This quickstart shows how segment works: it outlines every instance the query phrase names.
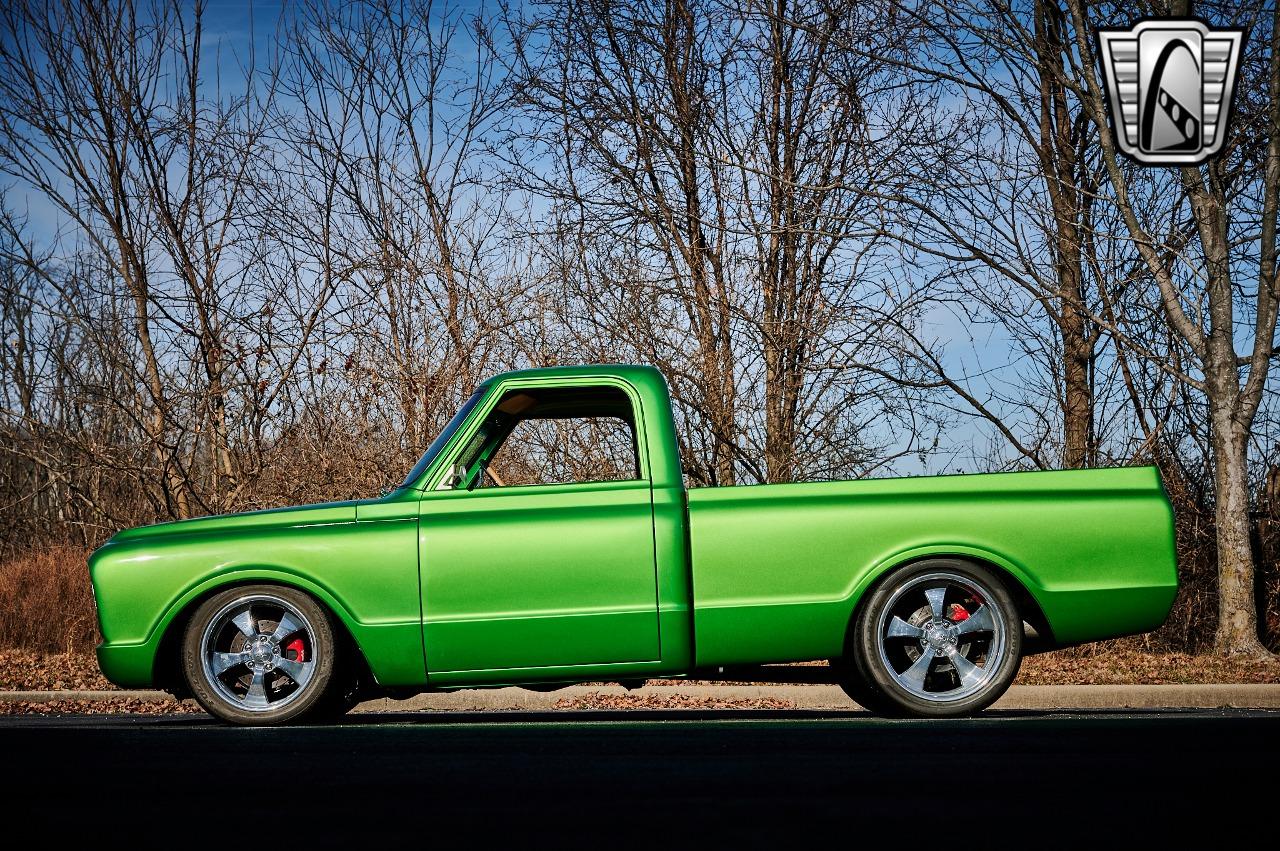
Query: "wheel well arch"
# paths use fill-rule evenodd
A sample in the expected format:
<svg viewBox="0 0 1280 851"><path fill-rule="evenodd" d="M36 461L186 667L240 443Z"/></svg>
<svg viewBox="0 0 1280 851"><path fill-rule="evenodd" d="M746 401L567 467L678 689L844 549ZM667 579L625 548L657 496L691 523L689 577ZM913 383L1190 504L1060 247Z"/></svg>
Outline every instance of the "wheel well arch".
<svg viewBox="0 0 1280 851"><path fill-rule="evenodd" d="M886 564L874 571L872 577L864 585L851 611L846 628L845 647L854 632L858 618L873 589L901 569L926 561L937 559L947 559L966 562L983 567L991 571L1013 598L1023 621L1031 626L1035 632L1034 641L1024 642L1023 656L1053 648L1054 642L1051 625L1037 599L1028 589L1022 579L1007 567L994 560L970 552L941 550L936 552L918 554Z"/></svg>
<svg viewBox="0 0 1280 851"><path fill-rule="evenodd" d="M218 594L233 588L257 585L273 585L290 588L308 596L330 616L340 656L352 661L366 678L371 678L370 667L362 649L352 633L345 619L329 602L306 587L273 576L269 578L257 577L239 577L205 588L182 605L165 626L158 644L153 669L153 678L157 686L180 697L190 696L182 670L181 659L182 640L192 616L205 601Z"/></svg>

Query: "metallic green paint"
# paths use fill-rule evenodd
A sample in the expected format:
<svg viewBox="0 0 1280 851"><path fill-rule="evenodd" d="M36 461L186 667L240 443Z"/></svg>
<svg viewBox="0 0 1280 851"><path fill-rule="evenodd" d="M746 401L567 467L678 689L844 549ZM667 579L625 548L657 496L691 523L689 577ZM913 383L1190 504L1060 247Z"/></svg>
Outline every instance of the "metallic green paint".
<svg viewBox="0 0 1280 851"><path fill-rule="evenodd" d="M448 491L426 494L421 502L420 549L428 566L422 581L426 656L432 673L654 661L659 659L659 624L657 614L651 493L647 482L639 481Z"/></svg>
<svg viewBox="0 0 1280 851"><path fill-rule="evenodd" d="M964 556L1002 568L1034 597L1047 619L1055 642L1071 643L1151 630L1163 622L1177 590L1172 515L1155 467L908 478L704 489L689 493L689 534L692 546L697 662L701 666L839 656L854 606L874 580L892 568L928 556Z"/></svg>
<svg viewBox="0 0 1280 851"><path fill-rule="evenodd" d="M359 646L380 685L413 689L684 674L697 667L839 657L857 602L878 578L899 565L928 556L962 556L995 565L1033 596L1048 621L1054 642L1070 643L1153 629L1166 617L1176 586L1171 510L1154 468L933 477L684 490L667 388L656 369L634 366L594 366L521 371L497 376L480 387L484 396L418 478L383 498L196 519L122 531L89 559L104 640L98 651L103 672L118 685L141 686L157 683L157 654L199 600L231 584L274 581L309 592L330 609ZM504 394L513 388L576 386L620 387L635 405L641 480L466 490L437 490L457 455Z"/></svg>
<svg viewBox="0 0 1280 851"><path fill-rule="evenodd" d="M387 685L421 684L425 675L420 647L421 613L418 598L417 537L417 499L368 507L377 519L358 523L365 504L344 503L167 523L121 533L93 554L89 562L104 641L98 650L99 662L108 678L121 685L138 686L154 683L154 656L167 629L196 601L227 585L269 582L291 585L312 594L329 607L361 646L379 681ZM404 647L417 648L414 654L405 654Z"/></svg>

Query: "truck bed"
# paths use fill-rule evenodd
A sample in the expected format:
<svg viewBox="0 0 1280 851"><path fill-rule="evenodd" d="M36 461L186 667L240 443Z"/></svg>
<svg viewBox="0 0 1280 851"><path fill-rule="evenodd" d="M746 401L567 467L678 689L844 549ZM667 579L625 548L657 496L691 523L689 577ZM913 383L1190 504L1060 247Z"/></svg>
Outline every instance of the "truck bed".
<svg viewBox="0 0 1280 851"><path fill-rule="evenodd" d="M1022 615L1055 644L1070 644L1151 630L1165 621L1176 591L1176 566L1172 512L1155 467L945 476L693 489L688 494L696 662L700 666L828 658L840 655L855 603L885 570L928 556L961 556L994 566L1025 589Z"/></svg>

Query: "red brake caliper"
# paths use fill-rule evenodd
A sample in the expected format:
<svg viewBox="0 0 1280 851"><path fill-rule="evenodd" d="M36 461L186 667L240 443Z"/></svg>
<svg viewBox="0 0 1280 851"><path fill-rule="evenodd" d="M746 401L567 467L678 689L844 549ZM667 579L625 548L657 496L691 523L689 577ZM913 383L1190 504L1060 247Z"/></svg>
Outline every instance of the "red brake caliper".
<svg viewBox="0 0 1280 851"><path fill-rule="evenodd" d="M295 637L292 641L288 642L285 646L286 657L291 650L295 655L292 660L298 662L305 662L305 650L304 643L301 637Z"/></svg>
<svg viewBox="0 0 1280 851"><path fill-rule="evenodd" d="M970 616L966 609L959 604L953 603L951 607L950 618L952 622L958 623L968 619Z"/></svg>

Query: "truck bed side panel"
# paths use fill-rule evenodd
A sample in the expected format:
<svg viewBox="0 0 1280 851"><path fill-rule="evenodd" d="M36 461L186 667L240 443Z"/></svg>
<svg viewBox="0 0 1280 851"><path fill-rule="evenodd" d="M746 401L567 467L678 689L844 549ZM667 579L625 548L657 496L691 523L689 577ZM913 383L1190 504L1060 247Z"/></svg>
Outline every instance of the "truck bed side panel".
<svg viewBox="0 0 1280 851"><path fill-rule="evenodd" d="M1172 513L1154 468L1137 468L933 477L696 489L688 497L694 595L696 660L700 666L840 656L850 619L859 598L877 577L894 566L930 555L959 555L994 563L1018 579L1040 604L1057 643L1072 643L1150 630L1164 622L1177 587Z"/></svg>

